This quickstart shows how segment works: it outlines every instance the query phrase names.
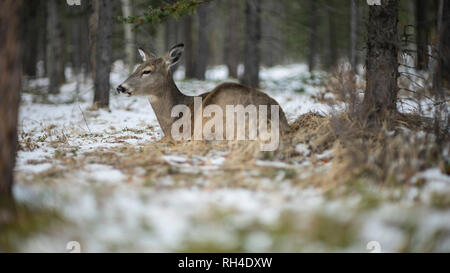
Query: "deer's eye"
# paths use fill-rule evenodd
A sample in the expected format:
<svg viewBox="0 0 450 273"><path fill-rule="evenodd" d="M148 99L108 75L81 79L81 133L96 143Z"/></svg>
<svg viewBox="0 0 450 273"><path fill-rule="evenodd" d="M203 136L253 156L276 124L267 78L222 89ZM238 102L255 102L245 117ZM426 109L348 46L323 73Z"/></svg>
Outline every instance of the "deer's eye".
<svg viewBox="0 0 450 273"><path fill-rule="evenodd" d="M151 70L146 70L142 72L142 75L147 75L151 74Z"/></svg>

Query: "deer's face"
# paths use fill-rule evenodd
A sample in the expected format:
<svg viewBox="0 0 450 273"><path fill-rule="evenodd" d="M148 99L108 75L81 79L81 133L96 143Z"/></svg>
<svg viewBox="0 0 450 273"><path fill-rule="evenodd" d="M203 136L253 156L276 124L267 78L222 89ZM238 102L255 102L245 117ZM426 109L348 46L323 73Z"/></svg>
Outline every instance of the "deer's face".
<svg viewBox="0 0 450 273"><path fill-rule="evenodd" d="M143 96L148 95L157 95L158 90L161 86L168 75L168 73L163 66L161 58L156 59L152 59L144 62L138 66L135 70L122 84L117 87L117 91L120 93L125 93L129 95L139 95Z"/></svg>
<svg viewBox="0 0 450 273"><path fill-rule="evenodd" d="M139 51L143 61L127 79L116 88L119 93L124 93L129 95L152 96L162 96L165 89L164 87L171 79L170 67L177 63L180 60L184 47L183 43L175 46L163 57L157 58L140 48Z"/></svg>

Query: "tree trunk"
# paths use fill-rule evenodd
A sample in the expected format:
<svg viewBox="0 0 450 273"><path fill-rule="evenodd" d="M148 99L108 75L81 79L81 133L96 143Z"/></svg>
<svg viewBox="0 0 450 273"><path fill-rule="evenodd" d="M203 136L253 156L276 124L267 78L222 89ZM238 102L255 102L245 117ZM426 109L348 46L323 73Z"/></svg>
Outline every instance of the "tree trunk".
<svg viewBox="0 0 450 273"><path fill-rule="evenodd" d="M237 78L238 76L239 54L240 53L239 46L239 11L238 4L237 0L227 0L228 10L228 22L226 26L226 30L225 49L225 62L227 66L228 70L228 76L232 78Z"/></svg>
<svg viewBox="0 0 450 273"><path fill-rule="evenodd" d="M44 77L49 74L47 74L47 27L39 27L38 30L38 40L36 45L37 49L37 61L40 62L37 68L37 77ZM47 19L46 12L46 1L41 1L41 7L38 11L38 25L42 26L46 26Z"/></svg>
<svg viewBox="0 0 450 273"><path fill-rule="evenodd" d="M131 74L132 73L134 69L136 56L135 39L135 35L132 29L132 25L130 24L124 24L125 48L127 63L127 64L129 68L129 73ZM133 15L132 9L132 5L131 0L122 0L122 12L124 17L129 17Z"/></svg>
<svg viewBox="0 0 450 273"><path fill-rule="evenodd" d="M264 26L261 30L261 63L268 67L273 67L275 64L276 53L280 50L276 48L279 43L279 40L277 36L276 21L276 17L279 10L280 4L272 0L262 0L262 4L264 8L261 15L264 20Z"/></svg>
<svg viewBox="0 0 450 273"><path fill-rule="evenodd" d="M450 3L448 0L444 0L443 7L443 13L441 29L441 47L440 51L441 65L441 69L443 82L443 86L450 89Z"/></svg>
<svg viewBox="0 0 450 273"><path fill-rule="evenodd" d="M444 55L450 52L445 52L444 43L445 35L449 36L449 21L448 14L444 15L445 9L450 7L445 4L449 2L442 0L438 0L436 27L437 39L433 58L438 60L435 65L433 80L433 90L435 99L438 103L435 108L434 119L434 132L436 137L435 141L440 149L444 148L442 144L448 143L448 132L450 128L450 120L449 120L447 104L445 102L445 90L443 87L443 68L445 64L445 58L449 57ZM443 115L445 119L441 119Z"/></svg>
<svg viewBox="0 0 450 273"><path fill-rule="evenodd" d="M316 69L315 68L317 51L317 38L318 14L317 1L315 0L309 0L309 32L310 30L309 38L309 42L308 63L309 71L311 72Z"/></svg>
<svg viewBox="0 0 450 273"><path fill-rule="evenodd" d="M209 15L208 4L203 4L198 7L197 11L198 19L198 30L197 51L195 73L195 78L200 80L204 80L209 59L210 50L209 49L209 22L210 24Z"/></svg>
<svg viewBox="0 0 450 273"><path fill-rule="evenodd" d="M71 59L74 72L77 76L81 71L82 65L81 41L82 37L81 34L82 32L80 18L76 17L71 20L71 22L70 29L71 33L72 57Z"/></svg>
<svg viewBox="0 0 450 273"><path fill-rule="evenodd" d="M55 94L59 93L59 88L61 84L65 81L64 72L64 64L63 47L64 45L62 28L59 16L60 11L58 7L60 2L57 0L46 0L47 8L47 72L49 79L49 93Z"/></svg>
<svg viewBox="0 0 450 273"><path fill-rule="evenodd" d="M417 69L422 70L426 70L428 66L428 39L429 33L427 23L426 12L427 4L428 0L415 0L415 8L416 30L416 34L417 56Z"/></svg>
<svg viewBox="0 0 450 273"><path fill-rule="evenodd" d="M19 41L19 14L22 1L18 0L2 0L0 3L0 98L0 223L6 212L1 211L12 200L13 172L15 164L16 152L18 144L17 141L17 126L21 84L21 45Z"/></svg>
<svg viewBox="0 0 450 273"><path fill-rule="evenodd" d="M71 64L75 75L77 75L81 72L82 66L82 42L81 42L83 38L82 34L84 31L82 27L82 19L83 21L82 15L80 12L82 8L72 7L68 9L69 19L69 28L70 36L69 34L70 41L70 45L69 49L70 57Z"/></svg>
<svg viewBox="0 0 450 273"><path fill-rule="evenodd" d="M22 10L22 30L21 30L24 49L22 54L23 60L23 69L25 75L33 77L37 76L37 68L38 46L37 47L39 36L39 11L43 8L42 1L34 1L27 3Z"/></svg>
<svg viewBox="0 0 450 273"><path fill-rule="evenodd" d="M91 58L91 54L90 27L90 23L91 11L88 5L87 7L85 7L80 19L80 25L82 38L80 42L80 45L82 69L85 75L86 76L87 76L92 72L91 65L92 65ZM90 31L85 31L88 30Z"/></svg>
<svg viewBox="0 0 450 273"><path fill-rule="evenodd" d="M94 104L98 107L109 107L109 102L110 80L109 82L112 60L112 42L113 20L113 9L110 1L104 0L98 0L98 26L102 26L97 29L96 42L96 52L95 57L96 63Z"/></svg>
<svg viewBox="0 0 450 273"><path fill-rule="evenodd" d="M92 78L95 79L96 77L96 60L97 42L98 20L98 9L99 1L97 0L92 0L90 4L90 10L91 14L89 18L89 49L90 67L92 74Z"/></svg>
<svg viewBox="0 0 450 273"><path fill-rule="evenodd" d="M337 43L336 32L336 28L335 15L332 10L335 7L331 4L334 2L329 2L327 8L328 32L328 60L323 63L327 63L327 70L333 71L332 70L337 67L338 59Z"/></svg>
<svg viewBox="0 0 450 273"><path fill-rule="evenodd" d="M357 0L351 0L350 7L350 31L349 56L349 60L351 67L354 72L356 72L357 60L357 45L358 17L358 5Z"/></svg>
<svg viewBox="0 0 450 273"><path fill-rule="evenodd" d="M171 21L172 20L168 19L164 22L164 40L165 48L166 50L170 49L171 45L171 41L170 36L172 34L170 34L172 30L171 29Z"/></svg>
<svg viewBox="0 0 450 273"><path fill-rule="evenodd" d="M245 47L244 64L245 68L244 73L242 80L243 84L253 87L259 87L260 46L261 36L261 21L260 17L261 13L261 0L246 0L246 28Z"/></svg>
<svg viewBox="0 0 450 273"><path fill-rule="evenodd" d="M178 26L177 21L174 20L176 19L168 18L164 23L164 30L165 38L164 36L165 46L166 50L170 49L173 46L177 43L178 43Z"/></svg>
<svg viewBox="0 0 450 273"><path fill-rule="evenodd" d="M398 18L398 0L382 0L382 5L369 6L369 20L367 26L368 35L366 65L367 70L366 77L367 85L363 103L365 112L369 121L381 121L388 120L396 112L396 108L398 88L397 84L398 72L398 63L397 59L398 49L398 34L397 30Z"/></svg>
<svg viewBox="0 0 450 273"><path fill-rule="evenodd" d="M194 68L195 70L194 63L194 51L193 47L192 26L192 16L187 14L183 20L184 25L183 26L184 41L185 47L185 78L190 79L195 77Z"/></svg>

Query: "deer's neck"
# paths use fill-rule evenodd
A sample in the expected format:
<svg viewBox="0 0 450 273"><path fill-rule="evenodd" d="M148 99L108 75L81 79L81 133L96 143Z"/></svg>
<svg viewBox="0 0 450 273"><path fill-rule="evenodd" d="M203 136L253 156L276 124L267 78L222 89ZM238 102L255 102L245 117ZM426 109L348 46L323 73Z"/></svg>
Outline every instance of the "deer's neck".
<svg viewBox="0 0 450 273"><path fill-rule="evenodd" d="M150 102L165 136L171 136L171 128L177 117L172 118L171 115L172 108L177 105L190 105L193 101L193 97L185 95L179 90L170 74L167 80L162 87L162 95L157 97L151 97Z"/></svg>

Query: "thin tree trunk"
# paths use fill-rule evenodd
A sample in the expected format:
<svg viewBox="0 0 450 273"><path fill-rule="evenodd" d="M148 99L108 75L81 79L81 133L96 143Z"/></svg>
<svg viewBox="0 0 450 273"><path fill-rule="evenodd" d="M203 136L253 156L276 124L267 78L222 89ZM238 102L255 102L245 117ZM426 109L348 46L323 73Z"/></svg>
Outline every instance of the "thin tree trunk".
<svg viewBox="0 0 450 273"><path fill-rule="evenodd" d="M317 1L315 0L309 0L309 32L310 30L309 38L309 42L308 63L309 71L312 72L316 67L317 43L317 34L318 36L317 30L318 22Z"/></svg>
<svg viewBox="0 0 450 273"><path fill-rule="evenodd" d="M135 63L136 56L135 39L135 35L133 31L132 30L132 25L130 24L124 24L125 45L125 49L127 61L127 64L129 68L130 75L133 71ZM122 12L124 17L129 17L133 15L132 9L132 5L131 0L122 0Z"/></svg>
<svg viewBox="0 0 450 273"><path fill-rule="evenodd" d="M264 26L261 31L262 31L261 38L261 61L265 66L270 67L274 66L275 62L275 55L277 50L275 49L278 41L276 36L277 32L275 25L275 19L274 13L275 15L277 11L277 7L281 4L271 0L262 0L262 4L265 8L262 12L262 18L264 18Z"/></svg>
<svg viewBox="0 0 450 273"><path fill-rule="evenodd" d="M337 15L334 15L332 10L334 6L332 6L332 2L330 2L327 7L328 32L328 58L327 62L323 62L328 64L327 70L332 70L337 66L338 60L337 44L336 31L336 27L335 16Z"/></svg>
<svg viewBox="0 0 450 273"><path fill-rule="evenodd" d="M422 70L427 69L428 65L428 35L429 35L428 31L426 13L427 4L428 0L416 0L415 3L416 30L417 59L417 69Z"/></svg>
<svg viewBox="0 0 450 273"><path fill-rule="evenodd" d="M61 84L65 81L64 75L63 42L63 34L60 20L59 15L60 11L58 7L59 0L47 0L47 39L47 71L49 79L49 93L55 94L59 93L59 88Z"/></svg>
<svg viewBox="0 0 450 273"><path fill-rule="evenodd" d="M444 43L445 35L449 35L449 18L445 18L444 12L446 7L444 3L448 1L440 0L438 1L437 18L437 24L436 29L437 35L436 48L434 53L437 60L433 82L434 96L436 101L440 103L435 108L434 119L434 130L438 147L443 148L444 139L448 137L446 133L442 134L442 131L448 132L450 124L447 107L445 102L445 91L443 87L443 68L445 64L446 53L444 47ZM443 123L442 116L446 117L445 118Z"/></svg>
<svg viewBox="0 0 450 273"><path fill-rule="evenodd" d="M245 47L244 64L245 68L244 73L242 80L243 84L253 87L259 87L260 52L261 30L261 0L246 0L246 28Z"/></svg>
<svg viewBox="0 0 450 273"><path fill-rule="evenodd" d="M7 212L1 211L12 201L13 173L15 162L17 146L17 126L21 84L21 45L19 39L19 14L22 3L20 0L2 0L0 3L0 92L0 223Z"/></svg>
<svg viewBox="0 0 450 273"><path fill-rule="evenodd" d="M82 39L81 18L77 17L75 18L74 18L71 26L72 38L73 38L72 43L73 48L72 55L72 63L74 70L75 74L77 75L81 72L82 66L82 57L81 48L82 46L81 41Z"/></svg>
<svg viewBox="0 0 450 273"><path fill-rule="evenodd" d="M228 76L232 78L237 78L238 76L239 54L239 38L238 40L239 32L239 17L238 10L239 12L238 4L237 0L227 0L228 10L228 23L226 26L226 34L227 36L225 42L225 62L227 66L228 70Z"/></svg>
<svg viewBox="0 0 450 273"><path fill-rule="evenodd" d="M95 61L96 59L95 87L94 104L98 107L109 107L109 102L110 80L109 82L112 60L112 42L113 20L113 9L110 1L104 0L98 0L98 25L102 27L97 28L96 49Z"/></svg>
<svg viewBox="0 0 450 273"><path fill-rule="evenodd" d="M171 37L172 37L174 31L173 28L173 23L171 19L167 19L164 23L164 37L165 49L167 50L171 48L173 42Z"/></svg>
<svg viewBox="0 0 450 273"><path fill-rule="evenodd" d="M197 11L198 19L198 30L197 51L195 73L195 78L197 79L204 80L209 59L210 52L209 45L209 26L210 20L208 12L208 4L203 4L198 7Z"/></svg>
<svg viewBox="0 0 450 273"><path fill-rule="evenodd" d="M178 21L175 20L173 23L174 31L173 39L171 44L170 48L176 44L178 44L180 40L181 36L180 35L180 29Z"/></svg>
<svg viewBox="0 0 450 273"><path fill-rule="evenodd" d="M357 13L358 7L357 0L351 0L350 7L350 37L349 58L350 64L351 66L353 71L356 72L357 60L357 45L358 17L358 11Z"/></svg>
<svg viewBox="0 0 450 273"><path fill-rule="evenodd" d="M192 16L187 14L183 20L184 25L183 26L184 41L185 47L185 76L188 80L195 77L194 69L195 71L194 62L194 55L192 31Z"/></svg>
<svg viewBox="0 0 450 273"><path fill-rule="evenodd" d="M82 37L82 31L83 33L82 24L82 18L80 14L80 11L75 8L70 8L68 11L70 17L69 19L70 43L70 58L71 62L75 75L77 75L81 72L82 60L82 55L81 51L82 43L81 45Z"/></svg>
<svg viewBox="0 0 450 273"><path fill-rule="evenodd" d="M81 34L82 34L82 38L80 42L81 56L82 69L86 77L92 72L91 52L90 27L90 23L91 11L89 7L85 7L80 19L80 27L82 31ZM85 31L88 30L90 31Z"/></svg>
<svg viewBox="0 0 450 273"><path fill-rule="evenodd" d="M441 67L443 83L443 87L450 88L450 1L444 0L443 7L442 15L441 36L441 47L440 49Z"/></svg>
<svg viewBox="0 0 450 273"><path fill-rule="evenodd" d="M398 17L398 0L382 0L382 5L369 6L369 20L367 26L368 35L366 64L367 70L366 77L367 85L363 103L365 112L367 115L368 120L377 122L387 120L396 112L396 108L398 88L397 84L398 72L398 63L397 59L398 49L398 35L397 31Z"/></svg>
<svg viewBox="0 0 450 273"><path fill-rule="evenodd" d="M442 49L443 41L442 43L443 29L443 25L444 17L443 13L445 4L444 5L445 0L437 0L437 11L436 30L437 34L435 50L433 52L433 57L437 60L435 63L433 79L433 88L435 92L435 96L438 97L438 95L441 91L442 87L442 64L443 66L442 57Z"/></svg>
<svg viewBox="0 0 450 273"><path fill-rule="evenodd" d="M96 77L96 60L97 42L98 20L98 12L99 0L92 0L90 4L90 10L91 14L89 18L89 49L90 67L92 74L92 78L95 79Z"/></svg>
<svg viewBox="0 0 450 273"><path fill-rule="evenodd" d="M22 54L23 60L23 69L25 75L33 77L37 76L37 68L38 46L37 47L39 36L39 11L43 8L42 1L37 0L26 4L22 10L23 14L21 19L22 23L22 37L24 49Z"/></svg>
<svg viewBox="0 0 450 273"><path fill-rule="evenodd" d="M38 38L36 46L37 48L37 55L38 53L37 59L38 63L37 72L37 77L45 77L47 74L47 27L39 27L38 30ZM47 19L46 14L46 2L42 0L41 7L38 11L38 25L42 26L46 26Z"/></svg>

